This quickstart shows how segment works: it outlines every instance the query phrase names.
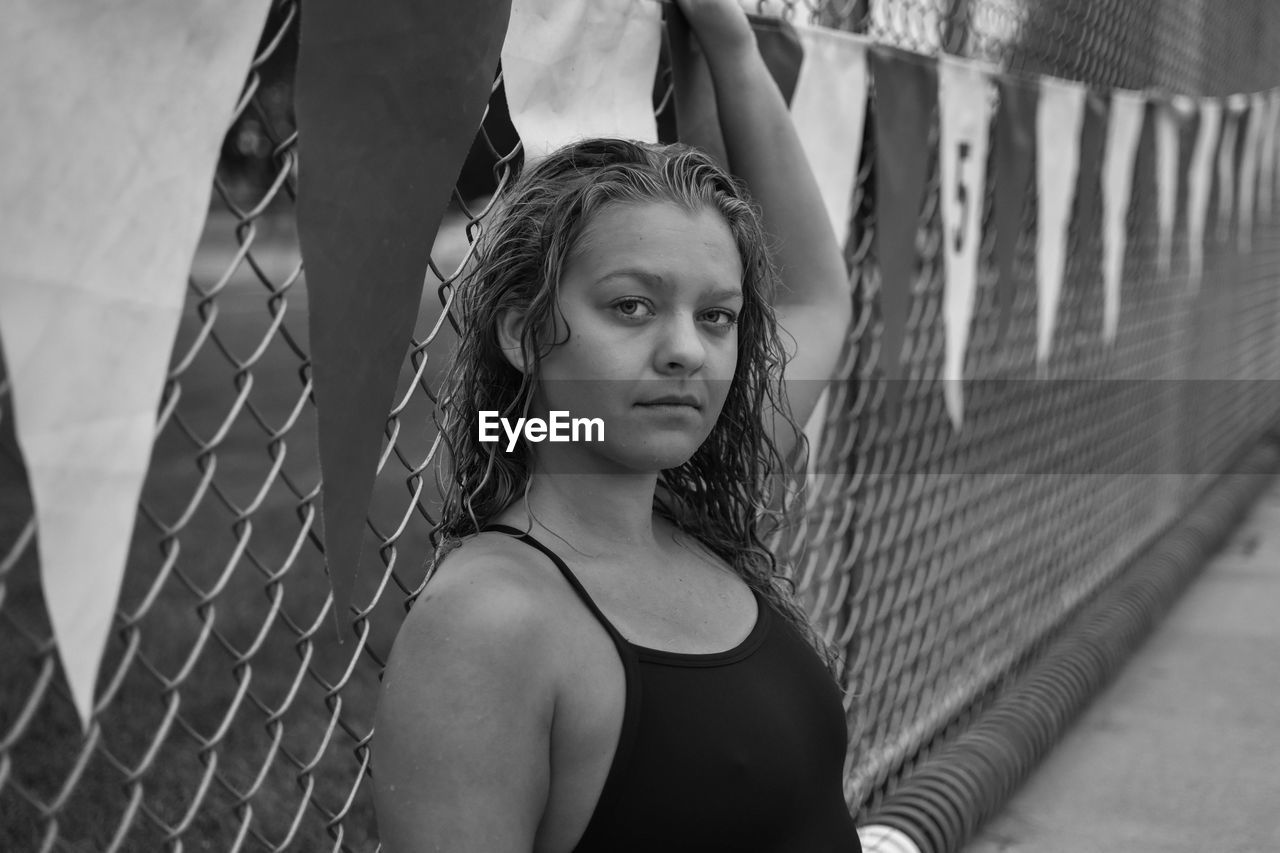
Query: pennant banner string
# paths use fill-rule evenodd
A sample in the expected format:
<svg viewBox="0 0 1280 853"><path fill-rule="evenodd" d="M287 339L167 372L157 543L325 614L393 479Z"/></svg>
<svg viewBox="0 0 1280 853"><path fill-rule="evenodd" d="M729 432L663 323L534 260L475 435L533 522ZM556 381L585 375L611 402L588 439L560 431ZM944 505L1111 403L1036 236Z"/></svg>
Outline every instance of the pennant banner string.
<svg viewBox="0 0 1280 853"><path fill-rule="evenodd" d="M76 710L87 724L93 709L93 688L118 594L154 433L156 410L220 146L269 7L267 0L193 1L177 12L158 0L133 0L108 16L87 0L67 0L77 15L55 14L35 0L18 0L1 50L17 147L0 167L0 191L25 212L0 241L0 338L13 389L16 436L31 480L46 601ZM308 0L298 63L299 237L307 264L312 360L323 476L326 555L338 614L347 611L389 403L417 313L430 242L488 99L500 52L510 115L530 161L574 139L606 135L656 141L652 100L664 3L627 0L485 0L448 7L388 0L374 18L356 16L335 0ZM798 52L789 26L755 23L763 52L791 105L805 150L821 180L825 211L840 235L847 235L867 107L868 77L875 77L877 109L876 234L882 317L880 362L886 378L897 379L918 260L915 242L926 183L929 120L942 87L941 140L946 404L954 425L963 423L962 369L975 302L992 73L948 56L936 61L839 32L800 26ZM1081 144L1088 101L1081 85L1045 77L1037 84L998 75L996 238L1001 331L1008 321L1029 164L1037 163L1037 361L1043 370L1052 351L1073 201L1096 180ZM1238 248L1249 251L1255 217L1272 218L1280 171L1280 90L1218 100L1177 97L1155 109L1160 272L1170 271L1178 200L1180 113L1200 112L1188 179L1188 253L1192 287L1201 282L1215 148L1218 197L1217 234L1226 240L1236 214ZM1104 338L1113 342L1117 331L1134 158L1142 129L1145 95L1115 92L1102 150ZM137 127L167 127L139 150ZM70 94L84 109L51 113ZM1092 228L1089 203L1081 201L1081 224ZM144 55L127 49L142 40L151 46Z"/></svg>

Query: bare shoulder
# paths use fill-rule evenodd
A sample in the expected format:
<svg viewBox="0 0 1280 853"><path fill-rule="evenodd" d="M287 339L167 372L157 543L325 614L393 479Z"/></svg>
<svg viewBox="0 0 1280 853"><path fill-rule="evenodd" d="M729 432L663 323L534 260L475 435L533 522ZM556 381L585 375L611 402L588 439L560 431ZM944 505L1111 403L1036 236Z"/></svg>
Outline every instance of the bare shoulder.
<svg viewBox="0 0 1280 853"><path fill-rule="evenodd" d="M549 783L550 734L557 687L554 664L555 613L545 603L547 586L538 576L544 573L532 558L492 537L481 536L448 556L410 611L395 642L384 675L372 743L374 791L381 833L389 851L427 849L439 843L455 850L528 850L541 818Z"/></svg>
<svg viewBox="0 0 1280 853"><path fill-rule="evenodd" d="M439 662L446 650L461 658L486 658L496 654L517 659L512 662L524 669L534 662L554 629L548 584L530 549L500 536L480 536L463 544L445 558L409 612L394 647L389 668L393 668L402 649L418 661L428 658Z"/></svg>

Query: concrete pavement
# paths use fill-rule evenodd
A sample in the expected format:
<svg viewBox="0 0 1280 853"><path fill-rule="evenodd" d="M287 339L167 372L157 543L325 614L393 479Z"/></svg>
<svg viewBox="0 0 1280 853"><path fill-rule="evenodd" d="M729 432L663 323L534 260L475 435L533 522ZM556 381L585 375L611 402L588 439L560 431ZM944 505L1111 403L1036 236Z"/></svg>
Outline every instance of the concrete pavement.
<svg viewBox="0 0 1280 853"><path fill-rule="evenodd" d="M1274 477L1247 517L1112 684L1093 703L1000 814L990 820L965 849L967 853L1261 853L1280 853L1280 479Z"/></svg>

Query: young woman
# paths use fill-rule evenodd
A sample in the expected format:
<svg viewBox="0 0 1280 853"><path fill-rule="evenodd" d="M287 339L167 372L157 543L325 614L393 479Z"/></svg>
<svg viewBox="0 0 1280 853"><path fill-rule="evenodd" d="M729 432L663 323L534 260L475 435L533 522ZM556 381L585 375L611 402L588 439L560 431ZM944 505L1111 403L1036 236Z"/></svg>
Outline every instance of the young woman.
<svg viewBox="0 0 1280 853"><path fill-rule="evenodd" d="M763 223L737 182L696 149L596 139L565 148L524 171L486 231L478 265L459 293L463 335L442 403L450 475L434 570L396 640L384 678L373 744L373 782L384 850L557 853L637 850L849 853L860 848L841 788L847 737L841 695L827 661L762 541L770 514L769 479L792 449L849 331L850 301L842 258L781 96L756 50L751 29L736 0L679 0L709 65L729 164L763 210ZM479 441L480 411L494 411L510 422L560 411L604 423L599 441Z"/></svg>

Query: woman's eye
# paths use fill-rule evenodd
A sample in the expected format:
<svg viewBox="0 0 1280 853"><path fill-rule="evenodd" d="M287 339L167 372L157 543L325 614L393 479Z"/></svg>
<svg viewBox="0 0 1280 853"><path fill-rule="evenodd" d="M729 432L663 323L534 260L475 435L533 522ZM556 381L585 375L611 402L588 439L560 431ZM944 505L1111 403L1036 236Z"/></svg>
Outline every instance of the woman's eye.
<svg viewBox="0 0 1280 853"><path fill-rule="evenodd" d="M646 303L638 299L625 299L615 302L613 307L624 317L635 318L646 316L652 313Z"/></svg>
<svg viewBox="0 0 1280 853"><path fill-rule="evenodd" d="M711 325L722 328L728 328L737 324L737 315L730 311L723 309L714 309L705 313L704 317L710 321Z"/></svg>

